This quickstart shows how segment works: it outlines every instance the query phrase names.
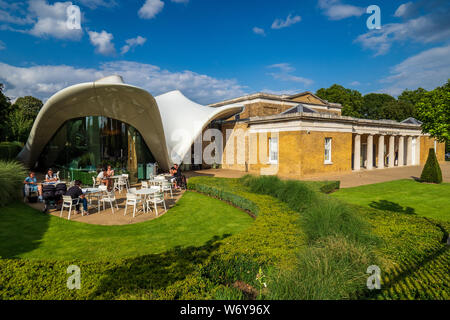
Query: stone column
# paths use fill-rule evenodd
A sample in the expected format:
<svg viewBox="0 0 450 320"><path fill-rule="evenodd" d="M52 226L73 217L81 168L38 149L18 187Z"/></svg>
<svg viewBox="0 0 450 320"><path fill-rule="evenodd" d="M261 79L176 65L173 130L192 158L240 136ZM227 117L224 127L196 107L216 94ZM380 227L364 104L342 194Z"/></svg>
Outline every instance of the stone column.
<svg viewBox="0 0 450 320"><path fill-rule="evenodd" d="M409 136L407 138L407 151L406 149L407 155L407 164L408 166L412 165L412 161L413 157L412 152L412 138L413 137Z"/></svg>
<svg viewBox="0 0 450 320"><path fill-rule="evenodd" d="M398 166L404 166L404 138L403 136L399 136L399 138L398 145L399 143L398 152Z"/></svg>
<svg viewBox="0 0 450 320"><path fill-rule="evenodd" d="M388 163L388 167L391 168L395 166L395 136L391 135L389 138L389 154Z"/></svg>
<svg viewBox="0 0 450 320"><path fill-rule="evenodd" d="M383 169L384 167L384 135L380 135L379 137L378 144L378 164L377 168L379 169Z"/></svg>
<svg viewBox="0 0 450 320"><path fill-rule="evenodd" d="M372 170L373 168L373 135L371 134L369 134L367 138L367 154L366 152L367 165L366 169L368 170Z"/></svg>
<svg viewBox="0 0 450 320"><path fill-rule="evenodd" d="M360 161L361 151L361 136L360 134L356 134L355 136L354 143L354 170L356 171L360 170Z"/></svg>

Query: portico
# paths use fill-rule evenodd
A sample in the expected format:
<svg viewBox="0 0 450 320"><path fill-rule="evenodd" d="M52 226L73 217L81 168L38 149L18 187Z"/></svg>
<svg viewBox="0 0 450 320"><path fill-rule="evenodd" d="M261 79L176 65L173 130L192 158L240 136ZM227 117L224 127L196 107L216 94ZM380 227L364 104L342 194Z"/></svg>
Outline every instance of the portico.
<svg viewBox="0 0 450 320"><path fill-rule="evenodd" d="M353 170L357 171L364 167L367 170L390 168L396 167L420 165L420 133L412 132L400 129L396 132L385 132L380 129L378 133L371 129L368 132L360 131L353 135Z"/></svg>

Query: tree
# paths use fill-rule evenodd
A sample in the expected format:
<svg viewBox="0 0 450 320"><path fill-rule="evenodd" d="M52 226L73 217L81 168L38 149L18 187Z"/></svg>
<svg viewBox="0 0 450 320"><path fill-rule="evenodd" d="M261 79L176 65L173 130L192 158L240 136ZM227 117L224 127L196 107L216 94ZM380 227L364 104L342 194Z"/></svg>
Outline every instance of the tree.
<svg viewBox="0 0 450 320"><path fill-rule="evenodd" d="M322 88L317 91L316 95L323 99L327 100L331 102L340 103L343 107L342 111L342 115L347 116L357 117L361 117L361 111L363 100L361 93L359 91L345 88L340 85L334 84L328 88Z"/></svg>
<svg viewBox="0 0 450 320"><path fill-rule="evenodd" d="M411 103L403 101L399 101L394 99L393 101L389 102L382 106L379 112L379 119L387 119L399 121L405 120L409 117L415 117L415 107Z"/></svg>
<svg viewBox="0 0 450 320"><path fill-rule="evenodd" d="M26 97L22 97L18 98L12 106L13 109L20 109L23 113L24 116L28 119L33 119L36 117L43 105L42 101L34 97L30 96L24 96Z"/></svg>
<svg viewBox="0 0 450 320"><path fill-rule="evenodd" d="M420 100L424 97L424 94L428 91L424 89L419 87L419 88L415 90L411 90L405 89L398 97L398 101L403 101L401 102L409 103L415 107Z"/></svg>
<svg viewBox="0 0 450 320"><path fill-rule="evenodd" d="M8 122L10 131L10 136L11 140L25 143L31 130L34 121L32 118L28 118L25 114L21 109L14 109L10 114L8 118Z"/></svg>
<svg viewBox="0 0 450 320"><path fill-rule="evenodd" d="M9 128L8 121L7 121L11 106L10 99L3 94L3 90L4 88L3 84L0 83L0 132L2 139L6 141L8 137L9 133Z"/></svg>
<svg viewBox="0 0 450 320"><path fill-rule="evenodd" d="M396 102L396 99L388 94L374 93L369 93L363 97L363 104L361 110L361 114L364 118L371 119L392 119L390 118L386 118L385 115L390 113L385 111L388 104L392 108Z"/></svg>
<svg viewBox="0 0 450 320"><path fill-rule="evenodd" d="M424 182L435 183L442 183L442 173L435 153L434 148L430 148L428 157L422 172L421 174L420 181Z"/></svg>
<svg viewBox="0 0 450 320"><path fill-rule="evenodd" d="M450 141L450 78L446 84L431 91L426 93L417 104L417 118L424 123L422 125L422 130L424 133L428 133L433 137L440 142Z"/></svg>
<svg viewBox="0 0 450 320"><path fill-rule="evenodd" d="M43 105L42 101L34 97L31 96L19 97L11 107L8 117L9 135L10 140L17 141L25 143L31 130L34 121L39 112Z"/></svg>

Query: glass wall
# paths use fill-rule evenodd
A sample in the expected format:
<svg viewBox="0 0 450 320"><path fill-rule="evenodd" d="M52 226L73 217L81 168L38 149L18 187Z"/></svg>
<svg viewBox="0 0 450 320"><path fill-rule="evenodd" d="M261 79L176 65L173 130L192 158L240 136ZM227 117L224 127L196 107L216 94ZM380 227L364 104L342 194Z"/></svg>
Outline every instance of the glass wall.
<svg viewBox="0 0 450 320"><path fill-rule="evenodd" d="M142 175L141 171L147 163L155 163L154 158L139 132L133 127L120 121L105 117L97 116L93 116L68 120L56 133L41 154L39 161L39 167L43 169L51 167L55 167L88 171L93 171L110 164L114 169L126 171L130 173L130 178L139 178L138 173Z"/></svg>

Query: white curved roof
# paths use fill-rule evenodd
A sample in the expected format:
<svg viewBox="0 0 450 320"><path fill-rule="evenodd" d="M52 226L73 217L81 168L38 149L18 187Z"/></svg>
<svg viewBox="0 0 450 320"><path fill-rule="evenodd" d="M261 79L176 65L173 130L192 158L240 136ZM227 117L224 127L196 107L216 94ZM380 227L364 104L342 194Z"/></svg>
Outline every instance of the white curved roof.
<svg viewBox="0 0 450 320"><path fill-rule="evenodd" d="M204 106L187 99L180 91L176 90L155 97L161 116L165 133L166 142L170 157L173 163L180 163L186 154L189 152L194 141L202 132L205 127L212 121L218 119L224 119L242 111L243 107L239 106L229 107L220 107L216 108Z"/></svg>
<svg viewBox="0 0 450 320"><path fill-rule="evenodd" d="M230 107L214 108L202 106L193 102L185 97L178 91L173 91L155 98L144 89L125 84L121 76L111 76L93 82L77 84L64 89L56 93L48 100L40 111L34 123L26 144L17 158L30 167L33 167L43 149L60 127L68 120L88 116L103 116L119 120L132 126L138 130L161 168L167 170L175 162L179 163L189 151L194 140L211 121L223 117L228 117L235 113L242 111L242 107ZM174 139L179 132L183 132L183 139ZM172 154L176 155L173 160L170 156Z"/></svg>

